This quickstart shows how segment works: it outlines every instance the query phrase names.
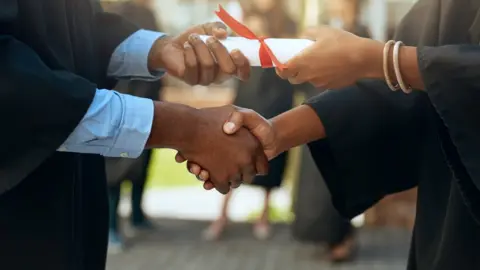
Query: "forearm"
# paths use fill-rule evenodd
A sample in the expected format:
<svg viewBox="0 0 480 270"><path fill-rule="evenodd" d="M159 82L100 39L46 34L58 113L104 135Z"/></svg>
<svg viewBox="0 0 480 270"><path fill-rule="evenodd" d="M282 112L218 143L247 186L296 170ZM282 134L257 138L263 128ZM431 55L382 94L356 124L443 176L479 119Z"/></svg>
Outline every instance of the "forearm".
<svg viewBox="0 0 480 270"><path fill-rule="evenodd" d="M197 129L199 122L197 117L198 109L193 108L185 105L166 102L154 102L154 111L153 122L151 132L146 144L146 148L168 148L181 151L182 150L195 139Z"/></svg>
<svg viewBox="0 0 480 270"><path fill-rule="evenodd" d="M286 151L291 148L317 140L322 139L326 137L325 129L321 120L312 108L308 105L302 105L277 116L271 119L272 125L278 137L278 149L279 153Z"/></svg>

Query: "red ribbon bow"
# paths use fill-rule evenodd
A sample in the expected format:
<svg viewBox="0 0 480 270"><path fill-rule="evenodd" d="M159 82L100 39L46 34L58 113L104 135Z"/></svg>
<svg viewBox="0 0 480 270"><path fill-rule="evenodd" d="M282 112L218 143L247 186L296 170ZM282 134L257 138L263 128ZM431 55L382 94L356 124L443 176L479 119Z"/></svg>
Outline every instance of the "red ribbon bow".
<svg viewBox="0 0 480 270"><path fill-rule="evenodd" d="M268 46L265 41L266 37L259 37L253 33L250 29L235 19L219 4L219 11L215 11L216 15L229 27L238 35L251 40L259 40L260 44L259 56L262 68L270 68L275 66L281 70L285 69L287 67L279 61Z"/></svg>

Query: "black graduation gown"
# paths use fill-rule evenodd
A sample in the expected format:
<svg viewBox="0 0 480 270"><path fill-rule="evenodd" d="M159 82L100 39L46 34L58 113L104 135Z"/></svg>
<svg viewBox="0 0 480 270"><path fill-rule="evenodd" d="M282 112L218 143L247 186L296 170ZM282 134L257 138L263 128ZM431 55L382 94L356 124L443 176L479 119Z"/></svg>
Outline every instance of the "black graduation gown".
<svg viewBox="0 0 480 270"><path fill-rule="evenodd" d="M106 70L112 51L138 28L115 15L102 13L98 2L93 0L53 0L49 1L13 0L0 0L0 121L3 127L0 133L0 251L1 257L0 266L1 270L18 269L104 269L107 243L107 219L108 213L104 161L100 156L55 152L74 129L87 110L94 96L96 87L108 88L114 85L106 76Z"/></svg>
<svg viewBox="0 0 480 270"><path fill-rule="evenodd" d="M159 26L154 13L152 10L145 6L140 5L132 1L128 1L120 4L117 13L121 15L137 25L143 27L141 28L154 31L158 31Z"/></svg>
<svg viewBox="0 0 480 270"><path fill-rule="evenodd" d="M480 36L467 34L480 22L472 16L473 20L461 26L463 20L447 20L453 23L455 31L449 35L444 32L439 36L453 43L475 43L475 45L446 45L437 47L419 46L418 51L420 68L427 90L406 95L400 92L392 92L382 81L363 81L345 89L328 91L306 102L317 112L325 127L327 138L309 144L313 156L331 192L334 206L348 219L364 211L387 195L418 186L417 214L412 240L408 269L415 270L476 270L480 265L480 157L480 51L477 40L464 40ZM474 3L467 0L454 0L458 2L440 1L444 6L460 4L468 5ZM442 14L468 16L472 12L462 13L444 10ZM430 30L434 32L447 26L445 19L441 25ZM420 11L429 5L421 3L413 11ZM417 23L419 33L422 25Z"/></svg>

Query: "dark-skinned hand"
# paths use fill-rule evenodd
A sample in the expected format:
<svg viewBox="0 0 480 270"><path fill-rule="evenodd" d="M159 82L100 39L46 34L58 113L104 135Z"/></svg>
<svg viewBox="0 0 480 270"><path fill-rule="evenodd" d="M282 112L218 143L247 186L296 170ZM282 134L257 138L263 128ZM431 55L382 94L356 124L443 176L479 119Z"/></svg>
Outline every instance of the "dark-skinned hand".
<svg viewBox="0 0 480 270"><path fill-rule="evenodd" d="M260 142L250 131L240 125L232 131L232 134L225 134L223 128L227 119L239 119L234 106L228 106L200 109L194 115L196 127L194 133L195 140L177 149L183 158L189 161L187 168L194 164L208 171L209 182L222 194L228 193L231 188L236 188L243 183L250 183L256 174L268 174L268 159Z"/></svg>
<svg viewBox="0 0 480 270"><path fill-rule="evenodd" d="M261 148L268 160L272 159L279 154L278 139L277 133L270 122L259 114L252 110L229 105L232 111L226 121L224 121L222 129L224 133L234 137L240 131L247 129L251 134L257 138L261 145ZM204 181L204 188L210 190L217 187L216 181L212 181L211 172L205 167L195 161L190 159L182 152L178 152L175 158L177 162L181 163L188 160L187 165L189 172L197 176L199 180ZM241 184L241 182L237 185L233 185L233 189L237 187ZM244 183L249 183L248 181L244 181Z"/></svg>
<svg viewBox="0 0 480 270"><path fill-rule="evenodd" d="M191 28L176 37L162 37L156 41L150 52L149 59L149 66L150 70L164 70L170 75L176 77L185 82L191 85L208 85L214 83L219 83L233 76L235 76L241 80L247 80L250 75L250 66L248 61L244 55L238 50L229 53L219 40L227 37L226 26L220 22L201 24ZM199 35L205 35L214 36L204 43L199 37Z"/></svg>

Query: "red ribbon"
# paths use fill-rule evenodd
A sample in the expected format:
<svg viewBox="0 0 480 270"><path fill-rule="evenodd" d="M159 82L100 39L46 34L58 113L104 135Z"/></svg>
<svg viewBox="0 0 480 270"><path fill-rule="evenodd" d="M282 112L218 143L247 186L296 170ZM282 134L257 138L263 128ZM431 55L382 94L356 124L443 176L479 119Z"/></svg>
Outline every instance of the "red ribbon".
<svg viewBox="0 0 480 270"><path fill-rule="evenodd" d="M265 41L266 37L259 37L253 33L250 29L235 19L219 4L219 11L215 11L216 15L229 27L238 35L251 40L259 40L260 44L259 56L262 68L270 68L275 66L281 70L285 69L287 67L279 61L274 54Z"/></svg>

